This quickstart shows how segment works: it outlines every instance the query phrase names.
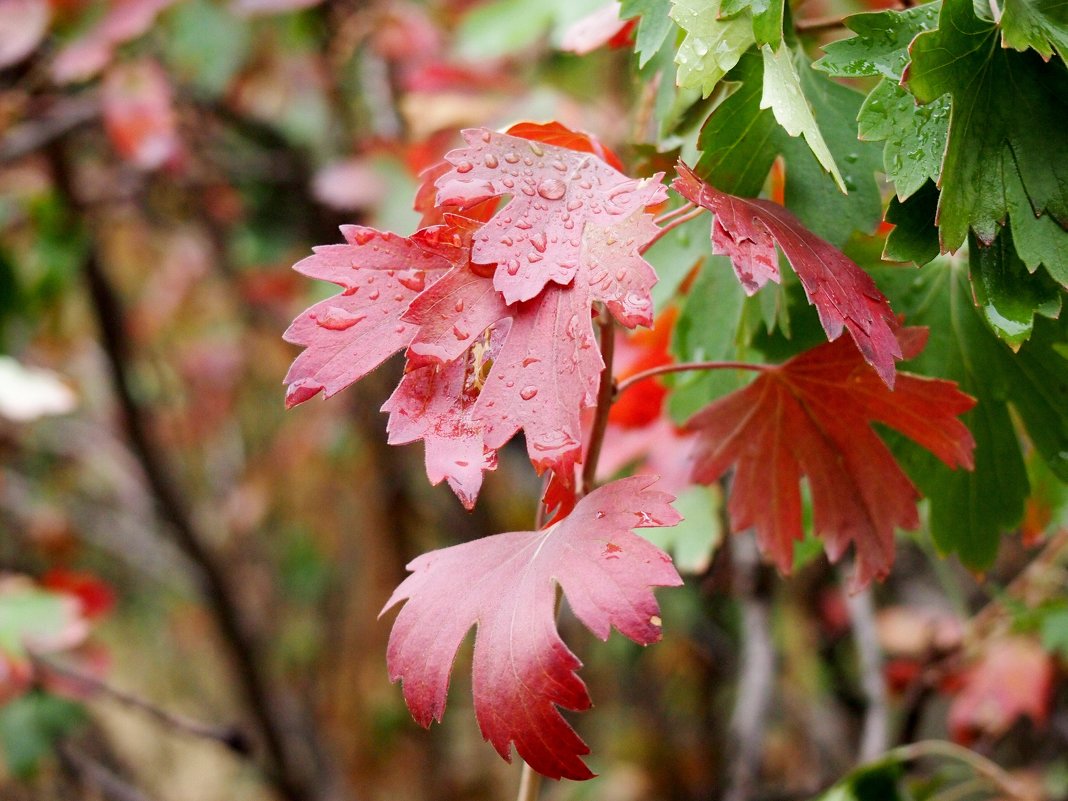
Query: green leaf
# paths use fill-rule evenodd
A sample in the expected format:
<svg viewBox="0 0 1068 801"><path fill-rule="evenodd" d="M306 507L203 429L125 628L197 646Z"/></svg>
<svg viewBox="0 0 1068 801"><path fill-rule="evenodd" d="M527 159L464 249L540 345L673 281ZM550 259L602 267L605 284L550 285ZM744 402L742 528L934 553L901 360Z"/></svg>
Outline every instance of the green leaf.
<svg viewBox="0 0 1068 801"><path fill-rule="evenodd" d="M976 300L984 317L994 332L1015 351L1032 335L1035 313L1055 318L1061 311L1061 291L1044 270L1031 274L1017 255L1010 230L1006 228L1000 232L992 245L985 247L971 235L969 241L971 278Z"/></svg>
<svg viewBox="0 0 1068 801"><path fill-rule="evenodd" d="M679 87L698 90L707 98L721 80L734 66L754 41L751 18L744 14L731 19L720 19L719 0L673 0L671 15L686 35L679 47L675 60L678 66L677 82Z"/></svg>
<svg viewBox="0 0 1068 801"><path fill-rule="evenodd" d="M1031 338L1015 355L992 334L974 305L966 266L953 259L938 259L920 270L882 269L875 275L897 311L905 314L908 324L929 326L931 338L923 353L908 364L909 371L957 381L962 390L977 397L978 405L963 418L976 439L975 471L952 471L907 444L898 444L899 457L910 475L930 501L930 530L941 551L956 552L967 565L980 570L990 566L997 550L1001 533L1018 525L1030 490L1020 444L1007 406L1010 402L1039 453L1059 477L1068 479L1068 419L1063 398L1068 396L1068 362L1056 350L1066 338L1062 321L1036 320Z"/></svg>
<svg viewBox="0 0 1068 801"><path fill-rule="evenodd" d="M859 137L867 141L885 141L883 153L883 169L888 179L894 184L897 197L903 201L918 190L929 179L937 182L940 175L948 128L950 105L947 98L941 98L923 106L917 106L913 97L894 82L883 78L865 99L857 117Z"/></svg>
<svg viewBox="0 0 1068 801"><path fill-rule="evenodd" d="M743 310L746 300L745 293L735 276L727 257L710 255L690 291L675 327L671 345L671 353L677 361L733 360L739 357L739 339ZM736 371L726 370L684 372L677 376L668 403L669 412L676 421L683 422L713 400L742 386L746 378Z"/></svg>
<svg viewBox="0 0 1068 801"><path fill-rule="evenodd" d="M900 762L888 760L865 764L847 774L828 791L820 795L816 801L909 801L910 795L900 787L903 771Z"/></svg>
<svg viewBox="0 0 1068 801"><path fill-rule="evenodd" d="M1048 215L1035 217L1018 174L1011 166L1004 171L1005 178L1006 200L1017 254L1032 273L1042 264L1051 276L1064 287L1068 287L1068 232Z"/></svg>
<svg viewBox="0 0 1068 801"><path fill-rule="evenodd" d="M1021 51L1032 48L1048 61L1055 49L1062 59L1068 58L1068 4L1063 0L1004 0L1000 23L1003 45Z"/></svg>
<svg viewBox="0 0 1068 801"><path fill-rule="evenodd" d="M692 486L680 492L673 505L684 518L677 526L641 529L642 536L673 555L675 566L683 573L702 574L708 569L713 555L723 539L721 512L723 500L719 486L714 484L710 486Z"/></svg>
<svg viewBox="0 0 1068 801"><path fill-rule="evenodd" d="M72 625L77 625L76 606L72 607L72 600L67 596L39 589L28 582L9 580L0 593L0 649L9 655L18 657L24 654L26 640L30 638L39 641L51 641L65 639Z"/></svg>
<svg viewBox="0 0 1068 801"><path fill-rule="evenodd" d="M814 63L814 67L836 77L882 76L898 82L909 60L908 46L917 34L936 28L940 3L934 2L899 11L885 11L852 15L845 19L846 26L858 35L822 46L826 55Z"/></svg>
<svg viewBox="0 0 1068 801"><path fill-rule="evenodd" d="M177 5L164 19L166 34L160 38L168 64L178 79L193 84L213 96L221 95L247 58L251 45L251 34L247 22L240 20L221 6L208 0L192 0Z"/></svg>
<svg viewBox="0 0 1068 801"><path fill-rule="evenodd" d="M783 38L783 21L784 5L783 0L724 0L720 9L720 15L724 17L731 17L748 12L752 21L752 28L756 44L761 45L768 44L777 50Z"/></svg>
<svg viewBox="0 0 1068 801"><path fill-rule="evenodd" d="M458 55L467 60L478 61L508 56L533 45L551 32L561 31L602 5L602 0L495 0L475 7L462 18L456 37Z"/></svg>
<svg viewBox="0 0 1068 801"><path fill-rule="evenodd" d="M0 708L0 750L10 773L19 778L29 778L35 773L41 760L50 753L56 742L85 721L86 717L83 707L79 704L44 693L34 692L13 700Z"/></svg>
<svg viewBox="0 0 1068 801"><path fill-rule="evenodd" d="M945 0L937 29L917 35L910 48L912 61L907 72L908 89L923 103L932 102L949 93L952 98L948 140L940 177L939 226L942 252L954 251L962 245L970 227L984 243L991 243L1008 212L1002 157L1010 147L1013 158L1005 166L1015 165L1033 210L1051 214L1060 224L1068 226L1068 128L1063 123L1063 109L1068 106L1068 71L1060 60L1044 62L1036 52L1021 53L1001 48L997 26L976 16L971 0Z"/></svg>
<svg viewBox="0 0 1068 801"><path fill-rule="evenodd" d="M673 298L682 283L699 261L710 254L710 238L711 216L703 214L664 234L643 255L656 272L658 279L652 290L654 308L659 311Z"/></svg>
<svg viewBox="0 0 1068 801"><path fill-rule="evenodd" d="M764 45L761 49L763 55L764 73L763 93L760 108L771 108L777 122L792 136L803 136L818 161L833 177L843 193L847 192L844 181L817 124L812 110L802 90L798 71L791 48L782 47L776 52L768 45ZM803 66L806 70L810 68L806 60Z"/></svg>
<svg viewBox="0 0 1068 801"><path fill-rule="evenodd" d="M782 129L769 109L762 108L763 58L752 51L744 55L727 79L739 82L738 89L714 110L703 127L697 144L703 153L696 166L697 173L723 191L742 196L755 196L760 192L776 155L782 153L786 166L785 203L803 223L820 236L839 246L855 231L872 232L881 219L881 196L874 174L879 167L878 146L856 140L854 121L862 95L805 67L799 72L801 88L812 105L820 129L836 152L843 154L841 176L851 193L847 196L840 193L834 179L824 171L808 147Z"/></svg>
<svg viewBox="0 0 1068 801"><path fill-rule="evenodd" d="M895 226L887 237L882 255L883 259L891 261L913 262L920 267L937 257L939 250L938 231L934 221L938 198L938 190L932 182L926 182L920 190L904 201L899 200L895 195L891 199L884 219Z"/></svg>
<svg viewBox="0 0 1068 801"><path fill-rule="evenodd" d="M620 19L629 19L640 17L637 27L635 42L635 50L639 58L639 67L644 67L660 49L672 27L672 23L669 13L672 0L621 0Z"/></svg>
<svg viewBox="0 0 1068 801"><path fill-rule="evenodd" d="M702 154L695 168L699 175L722 191L741 196L755 196L759 194L778 151L779 128L771 112L760 106L763 82L763 65L761 57L754 50L744 54L728 79L739 83L737 90L723 101L707 119L700 133L698 144Z"/></svg>
<svg viewBox="0 0 1068 801"><path fill-rule="evenodd" d="M1068 607L1054 610L1043 616L1040 629L1040 635L1043 646L1047 651L1059 653L1064 658L1068 658Z"/></svg>

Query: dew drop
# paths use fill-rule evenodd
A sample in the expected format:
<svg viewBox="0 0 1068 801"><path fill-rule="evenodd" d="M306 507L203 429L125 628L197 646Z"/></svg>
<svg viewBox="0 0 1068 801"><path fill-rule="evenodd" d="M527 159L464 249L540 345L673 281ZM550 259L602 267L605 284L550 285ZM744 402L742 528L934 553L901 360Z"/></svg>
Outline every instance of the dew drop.
<svg viewBox="0 0 1068 801"><path fill-rule="evenodd" d="M366 229L357 229L353 235L353 239L356 245L365 245L373 239L375 235L374 231Z"/></svg>
<svg viewBox="0 0 1068 801"><path fill-rule="evenodd" d="M380 295L380 291L378 289L374 289L369 293L368 297L371 301L375 301L379 299Z"/></svg>
<svg viewBox="0 0 1068 801"><path fill-rule="evenodd" d="M422 292L425 287L426 279L426 274L420 270L411 275L401 276L398 280L401 285L414 292Z"/></svg>
<svg viewBox="0 0 1068 801"><path fill-rule="evenodd" d="M456 301L454 308L455 312L459 313L464 310L464 300L461 298Z"/></svg>
<svg viewBox="0 0 1068 801"><path fill-rule="evenodd" d="M502 183L505 187L510 189L514 187L515 183L513 179L509 178L503 178Z"/></svg>
<svg viewBox="0 0 1068 801"><path fill-rule="evenodd" d="M545 252L547 245L546 235L543 230L531 236L530 241L533 246L538 252L543 253Z"/></svg>
<svg viewBox="0 0 1068 801"><path fill-rule="evenodd" d="M533 263L539 262L545 258L539 253L535 251L532 251L527 254L527 258L528 262Z"/></svg>
<svg viewBox="0 0 1068 801"><path fill-rule="evenodd" d="M507 163L512 164L517 163L520 159L519 155L514 152L509 152L504 155L504 159Z"/></svg>
<svg viewBox="0 0 1068 801"><path fill-rule="evenodd" d="M582 207L583 203L581 199L576 198L568 201L565 207L570 211L575 211Z"/></svg>
<svg viewBox="0 0 1068 801"><path fill-rule="evenodd" d="M343 290L342 295L350 297L355 295L359 290L359 286L348 286Z"/></svg>
<svg viewBox="0 0 1068 801"><path fill-rule="evenodd" d="M530 385L522 388L519 394L523 400L532 400L538 393L538 388L532 385Z"/></svg>
<svg viewBox="0 0 1068 801"><path fill-rule="evenodd" d="M557 170L563 172L567 172L567 167L565 163L559 160L554 160L551 164L552 167Z"/></svg>
<svg viewBox="0 0 1068 801"><path fill-rule="evenodd" d="M467 339L469 335L468 332L455 325L454 324L452 331L455 338L460 341Z"/></svg>
<svg viewBox="0 0 1068 801"><path fill-rule="evenodd" d="M541 361L541 359L537 357L528 356L523 359L522 364L523 367L527 367L532 364L537 363Z"/></svg>
<svg viewBox="0 0 1068 801"><path fill-rule="evenodd" d="M606 515L607 514L603 511L597 511L595 515L596 519L603 519Z"/></svg>
<svg viewBox="0 0 1068 801"><path fill-rule="evenodd" d="M544 151L537 142L533 141L529 141L528 143L531 151L535 156L540 157L544 155Z"/></svg>
<svg viewBox="0 0 1068 801"><path fill-rule="evenodd" d="M518 260L512 259L507 263L506 267L506 271L510 276L514 276L518 274L520 267Z"/></svg>
<svg viewBox="0 0 1068 801"><path fill-rule="evenodd" d="M459 162L456 166L456 171L462 174L467 173L472 171L473 167L472 163L466 160Z"/></svg>
<svg viewBox="0 0 1068 801"><path fill-rule="evenodd" d="M330 306L323 312L316 314L316 323L321 327L329 330L342 331L351 328L365 318L367 315L357 314L336 306Z"/></svg>
<svg viewBox="0 0 1068 801"><path fill-rule="evenodd" d="M563 181L556 179L547 179L540 182L537 187L537 191L540 196L548 200L557 200L563 197L566 191L566 187Z"/></svg>
<svg viewBox="0 0 1068 801"><path fill-rule="evenodd" d="M397 334L403 334L406 330L404 325L402 324L398 324L394 329Z"/></svg>
<svg viewBox="0 0 1068 801"><path fill-rule="evenodd" d="M494 169L498 167L499 161L496 155L492 153L487 153L484 157L484 163L487 168Z"/></svg>

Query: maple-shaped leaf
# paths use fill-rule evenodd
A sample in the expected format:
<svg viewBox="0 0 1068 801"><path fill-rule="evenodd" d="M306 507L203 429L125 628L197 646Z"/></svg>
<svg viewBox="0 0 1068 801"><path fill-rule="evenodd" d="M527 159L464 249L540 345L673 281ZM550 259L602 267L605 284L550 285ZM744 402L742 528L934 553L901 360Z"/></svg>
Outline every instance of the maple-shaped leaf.
<svg viewBox="0 0 1068 801"><path fill-rule="evenodd" d="M815 529L832 561L840 558L851 542L855 544L857 568L853 581L855 589L888 572L893 560L895 527L914 528L919 524L916 503L921 496L869 423L880 422L916 442L951 467L973 467L973 436L957 417L976 403L951 382L900 373L894 389L889 390L850 342L841 340L816 347L776 367L766 368L753 383L709 405L690 420L687 426L701 434L695 451L694 481L709 484L735 465L729 508L733 531L754 527L759 544L785 574L792 568L793 542L802 538L801 478L807 478L811 493ZM901 338L907 357L920 353L927 337L925 329L902 329Z"/></svg>
<svg viewBox="0 0 1068 801"><path fill-rule="evenodd" d="M474 625L478 628L473 657L473 699L481 733L507 761L513 744L521 758L540 773L555 778L587 779L594 776L580 757L590 751L557 709L586 710L592 705L585 686L575 673L582 664L561 639L555 625L557 585L577 618L598 637L606 640L612 627L641 645L659 641L662 627L652 587L682 584L667 554L632 532L633 528L675 525L680 518L670 505L671 495L649 489L655 478L633 477L607 484L584 497L567 518L541 531L504 533L424 554L407 565L412 574L399 585L382 611L405 602L394 624L388 647L389 678L402 681L405 699L416 721L426 727L443 716L452 664L461 642Z"/></svg>
<svg viewBox="0 0 1068 801"><path fill-rule="evenodd" d="M359 226L343 226L342 231L348 244L320 246L314 249L314 254L295 265L294 269L308 276L333 282L345 288L341 293L316 304L297 317L284 334L286 341L306 347L288 370L286 404L291 407L307 400L321 392L328 397L343 389L376 367L394 352L408 345L415 333L415 327L400 320L411 301L450 266L446 260L418 246L409 239Z"/></svg>
<svg viewBox="0 0 1068 801"><path fill-rule="evenodd" d="M689 167L679 161L677 178L671 185L687 199L713 212L712 245L714 253L728 255L747 294L753 294L769 280L781 281L775 245L781 248L799 278L809 300L817 309L821 323L830 340L836 340L844 328L848 330L864 357L888 386L894 386L895 369L894 361L902 356L895 332L897 324L888 302L869 275L836 248L809 231L784 207L766 200L742 198L719 191L699 178Z"/></svg>
<svg viewBox="0 0 1068 801"><path fill-rule="evenodd" d="M638 220L645 209L667 198L659 176L640 180L630 179L595 155L483 129L472 129L462 132L469 147L452 151L445 156L454 169L437 180L439 205L471 205L493 197L512 195L511 201L493 216L474 239L471 262L483 265L496 265L493 284L508 304L534 299L550 282L566 287L581 271L593 285L616 270L615 259L630 259L640 232L621 222ZM585 241L592 229L612 229L616 235L604 238L596 259L586 252ZM612 286L605 289L606 299L628 305L645 299L632 293L611 297Z"/></svg>

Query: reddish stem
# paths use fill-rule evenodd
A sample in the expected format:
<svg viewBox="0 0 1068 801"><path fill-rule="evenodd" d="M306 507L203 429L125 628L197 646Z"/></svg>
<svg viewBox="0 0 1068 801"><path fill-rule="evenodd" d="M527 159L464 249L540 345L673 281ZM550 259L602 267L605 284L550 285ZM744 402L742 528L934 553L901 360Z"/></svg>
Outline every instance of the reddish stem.
<svg viewBox="0 0 1068 801"><path fill-rule="evenodd" d="M660 365L634 374L619 382L616 386L616 397L630 387L641 381L658 375L678 372L702 370L734 369L764 372L775 368L775 365L753 363L734 361L703 361Z"/></svg>
<svg viewBox="0 0 1068 801"><path fill-rule="evenodd" d="M662 226L654 237L642 247L641 252L643 253L651 247L668 232L699 216L706 211L703 207L697 207L683 214L676 216L671 216L665 215L660 218L656 218L654 222L660 223L667 217L667 222Z"/></svg>

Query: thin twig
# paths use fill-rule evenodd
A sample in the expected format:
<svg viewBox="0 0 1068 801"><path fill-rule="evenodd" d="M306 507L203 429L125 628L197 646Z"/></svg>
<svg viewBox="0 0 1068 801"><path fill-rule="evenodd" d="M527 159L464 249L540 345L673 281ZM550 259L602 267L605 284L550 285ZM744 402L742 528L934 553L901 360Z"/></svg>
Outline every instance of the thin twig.
<svg viewBox="0 0 1068 801"><path fill-rule="evenodd" d="M616 386L616 397L640 381L662 374L690 371L730 369L745 370L763 372L773 369L774 365L733 361L706 361L702 362L687 362L662 365L638 372L618 382Z"/></svg>
<svg viewBox="0 0 1068 801"><path fill-rule="evenodd" d="M30 657L38 669L61 677L91 691L100 693L125 706L140 711L167 728L195 737L211 740L221 744L236 754L246 757L250 754L251 745L243 732L235 726L220 726L203 723L163 709L151 702L127 691L116 688L96 677L78 670L68 665L62 665L43 655L31 653Z"/></svg>
<svg viewBox="0 0 1068 801"><path fill-rule="evenodd" d="M12 127L0 142L0 163L13 161L48 146L74 130L98 118L102 114L99 98L93 95L65 99L57 103L54 107L35 120L22 123Z"/></svg>
<svg viewBox="0 0 1068 801"><path fill-rule="evenodd" d="M874 599L869 586L857 593L845 595L856 645L862 688L865 696L866 704L861 740L857 757L858 762L872 761L889 747L889 709L882 654L876 630Z"/></svg>
<svg viewBox="0 0 1068 801"><path fill-rule="evenodd" d="M534 770L524 761L522 768L519 790L516 801L535 801L538 797L543 776Z"/></svg>
<svg viewBox="0 0 1068 801"><path fill-rule="evenodd" d="M81 784L88 784L97 790L100 796L108 801L153 801L150 797L92 757L68 742L60 742L57 746L56 751L62 765Z"/></svg>
<svg viewBox="0 0 1068 801"><path fill-rule="evenodd" d="M940 757L959 761L967 765L997 790L1018 801L1034 801L1023 785L999 765L986 757L972 750L948 741L940 740L925 740L892 749L879 758L879 762L888 761L913 761L927 757Z"/></svg>
<svg viewBox="0 0 1068 801"><path fill-rule="evenodd" d="M690 213L695 209L695 205L690 201L686 201L683 205L664 213L654 219L654 223L659 226L663 225L675 218Z"/></svg>
<svg viewBox="0 0 1068 801"><path fill-rule="evenodd" d="M600 379L595 415L583 469L581 491L583 495L587 494L594 488L597 468L607 426L609 413L616 393L612 374L613 364L615 331L612 319L607 309L602 308L598 320L600 331L600 342L601 354L604 365Z"/></svg>

